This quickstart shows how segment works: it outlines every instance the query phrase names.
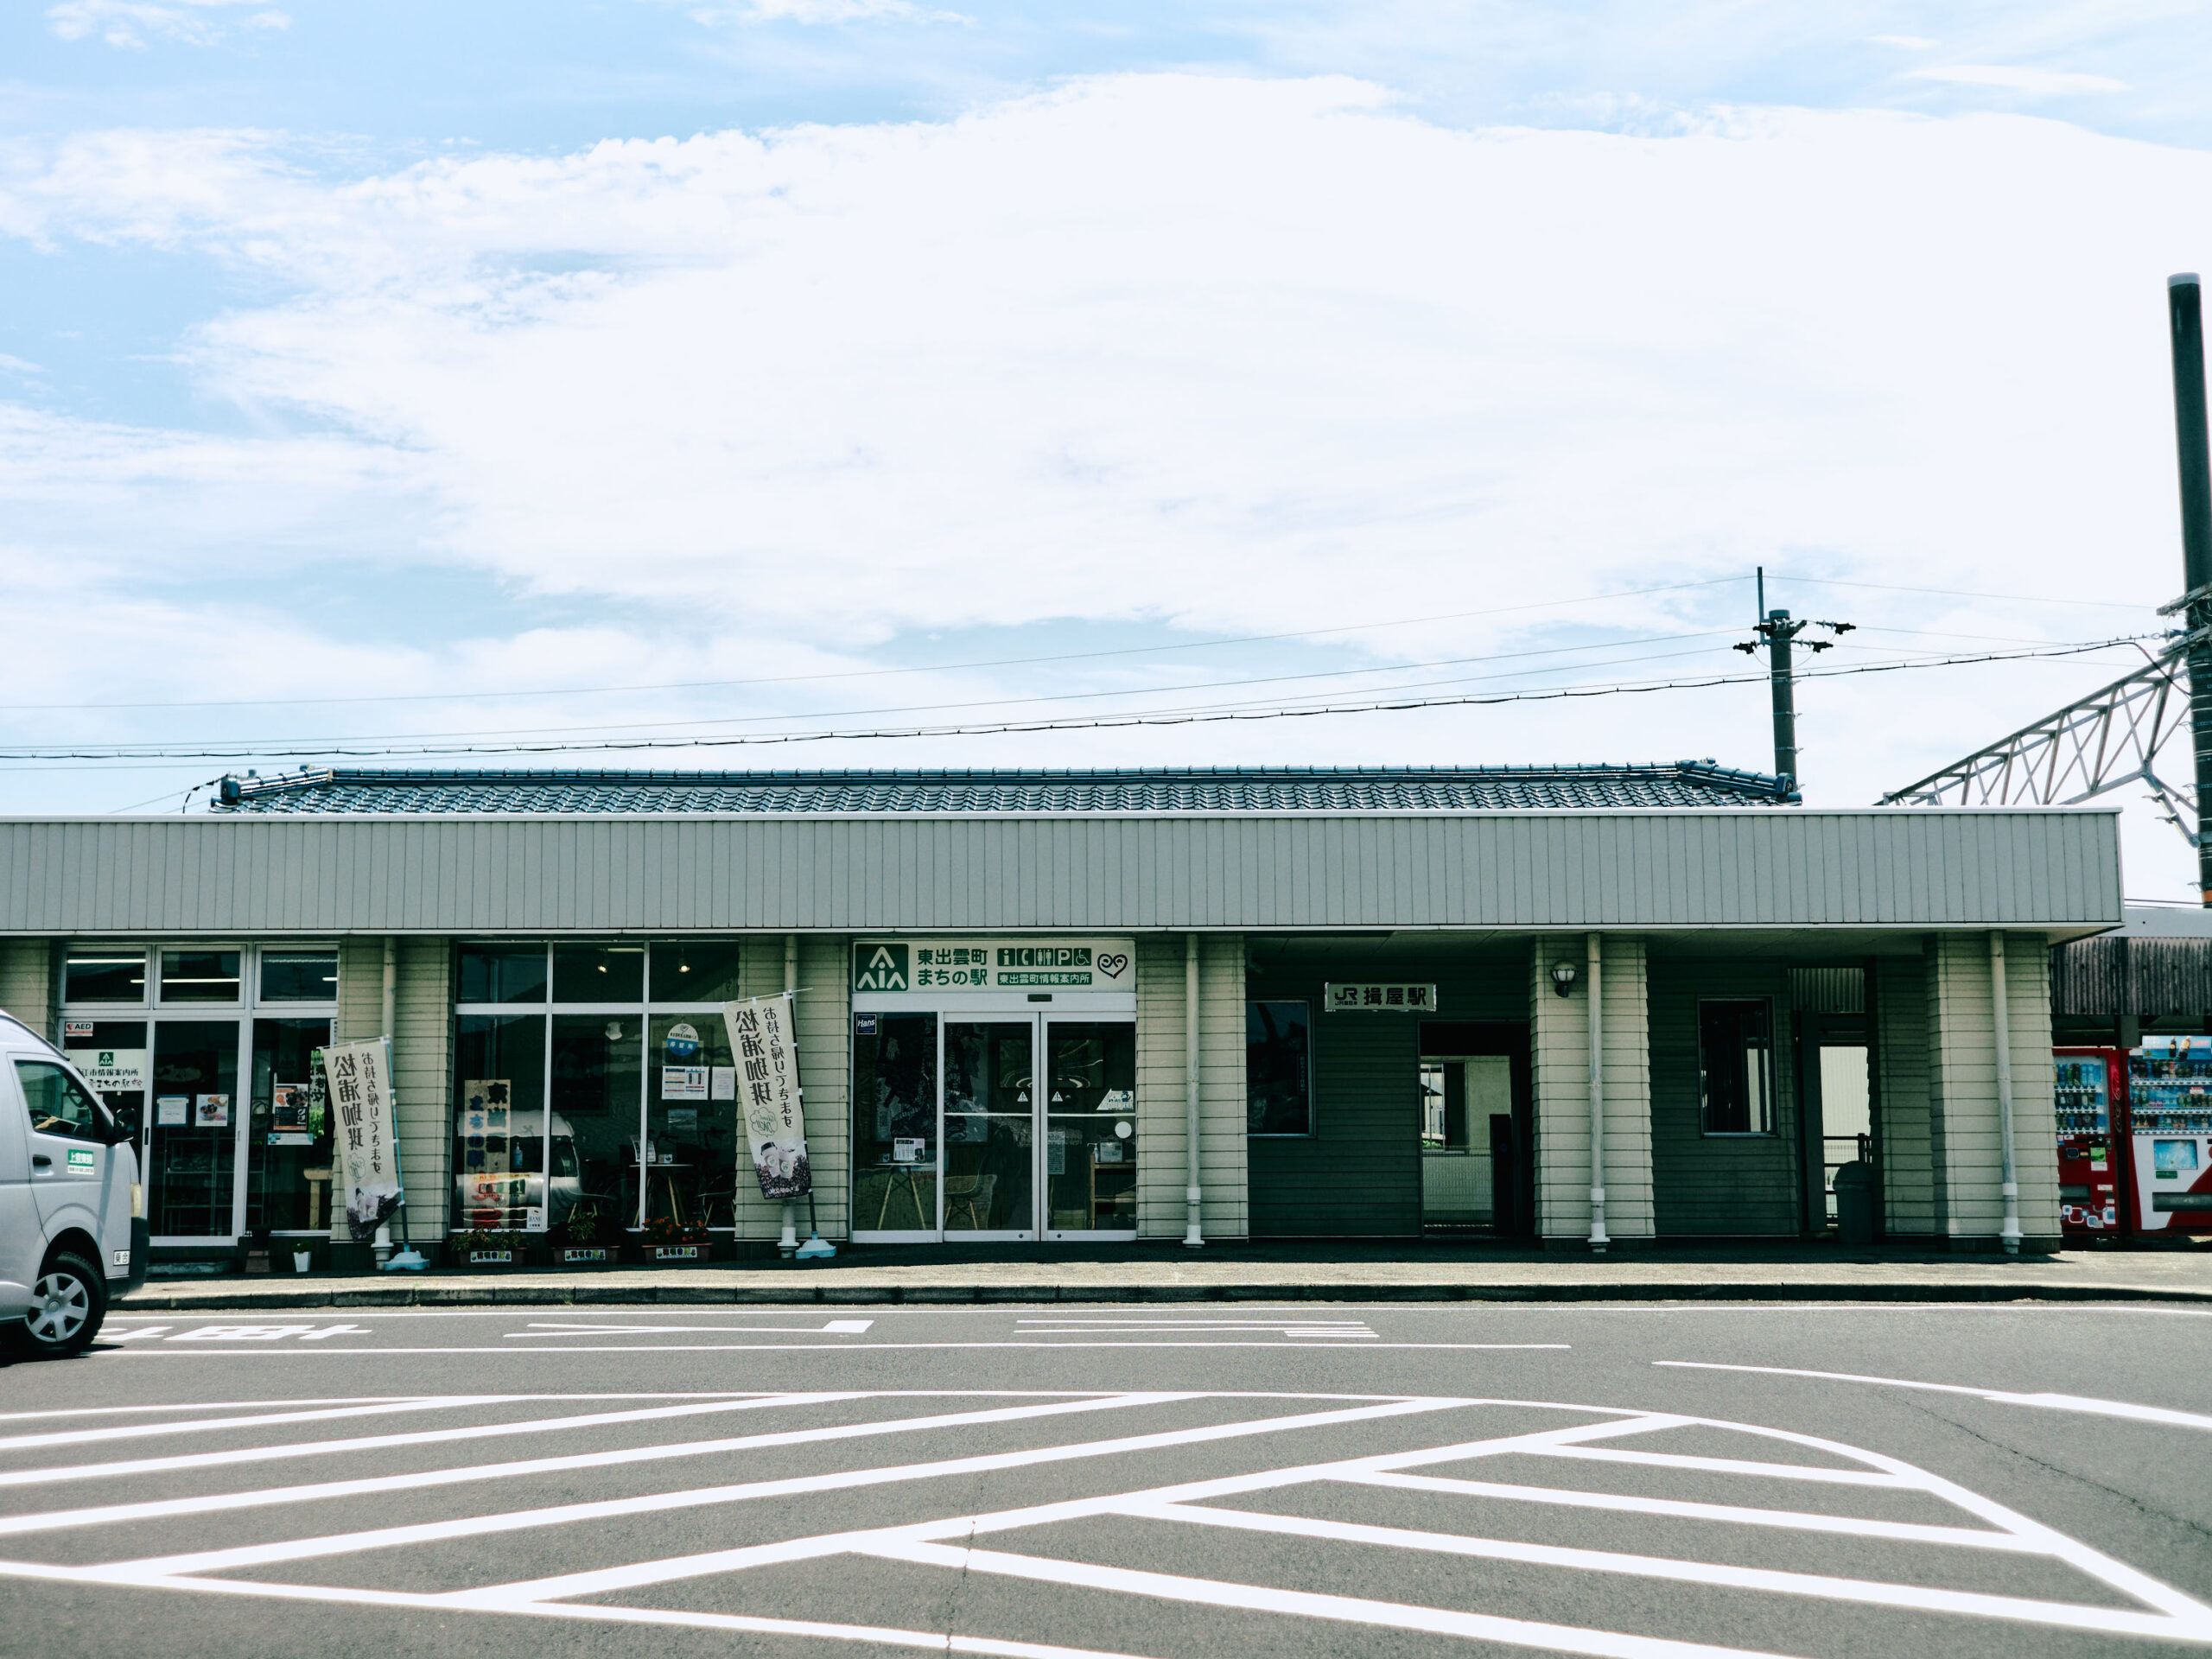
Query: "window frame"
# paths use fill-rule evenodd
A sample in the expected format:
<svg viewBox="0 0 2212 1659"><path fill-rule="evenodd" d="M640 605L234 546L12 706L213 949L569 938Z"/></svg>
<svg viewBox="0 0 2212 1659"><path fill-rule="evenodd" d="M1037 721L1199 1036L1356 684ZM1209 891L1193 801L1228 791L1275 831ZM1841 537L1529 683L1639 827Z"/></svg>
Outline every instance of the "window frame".
<svg viewBox="0 0 2212 1659"><path fill-rule="evenodd" d="M1776 999L1768 994L1699 995L1695 1000L1699 1129L1701 1138L1737 1140L1776 1138L1782 1133L1779 1095L1780 1072L1776 1052L1777 1035ZM1758 1006L1764 1012L1765 1032L1762 1049L1764 1075L1760 1099L1764 1123L1742 1128L1713 1128L1708 1077L1710 1071L1706 1048L1706 1008L1712 1005Z"/></svg>
<svg viewBox="0 0 2212 1659"><path fill-rule="evenodd" d="M1246 1132L1247 1140L1316 1140L1319 1135L1319 1109L1316 1096L1318 1023L1313 998L1296 996L1247 996L1244 1001L1247 1017L1245 1071L1248 1110ZM1256 1006L1268 1005L1297 1006L1305 1011L1303 1068L1306 1126L1301 1129L1255 1129L1250 1127L1249 1102L1252 1011Z"/></svg>

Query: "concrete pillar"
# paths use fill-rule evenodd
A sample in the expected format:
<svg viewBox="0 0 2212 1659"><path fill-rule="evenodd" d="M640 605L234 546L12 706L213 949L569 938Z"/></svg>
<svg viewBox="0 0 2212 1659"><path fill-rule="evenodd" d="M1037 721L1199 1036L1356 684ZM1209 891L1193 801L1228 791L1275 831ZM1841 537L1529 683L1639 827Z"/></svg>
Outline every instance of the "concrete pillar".
<svg viewBox="0 0 2212 1659"><path fill-rule="evenodd" d="M1655 1230L1652 1198L1649 1015L1645 947L1641 940L1610 933L1601 938L1604 1008L1599 1065L1593 1067L1589 1018L1589 950L1586 935L1539 936L1531 956L1529 989L1535 1125L1536 1219L1538 1233L1560 1248L1588 1249L1592 1224L1592 1079L1595 1071L1603 1077L1604 1231L1611 1243L1650 1239ZM1552 969L1562 962L1573 967L1576 977L1568 995L1557 995Z"/></svg>

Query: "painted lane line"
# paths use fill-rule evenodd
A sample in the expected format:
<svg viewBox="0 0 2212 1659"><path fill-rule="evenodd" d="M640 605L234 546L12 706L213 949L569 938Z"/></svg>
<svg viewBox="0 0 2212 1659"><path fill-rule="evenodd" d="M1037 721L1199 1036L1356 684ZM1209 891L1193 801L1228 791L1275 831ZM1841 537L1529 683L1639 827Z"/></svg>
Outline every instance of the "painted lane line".
<svg viewBox="0 0 2212 1659"><path fill-rule="evenodd" d="M0 1422L47 1419L152 1413L212 1410L256 1410L315 1407L392 1403L432 1397L418 1394L407 1395L321 1397L302 1399L217 1402L61 1408L0 1413ZM501 1400L529 1396L500 1395Z"/></svg>
<svg viewBox="0 0 2212 1659"><path fill-rule="evenodd" d="M1218 1581L926 1543L887 1542L868 1552L891 1559L1061 1586L1116 1591L1159 1599L1460 1637L1607 1659L1781 1659L1780 1655L1351 1597Z"/></svg>
<svg viewBox="0 0 2212 1659"><path fill-rule="evenodd" d="M1679 1426L1676 1420L1622 1414L1622 1421L1579 1425L1452 1446L1217 1478L1148 1491L1064 1500L994 1513L814 1535L454 1592L468 1605L505 1605L615 1592L693 1578L860 1551L881 1540L931 1541L1113 1514L1132 1498L1200 1498L1301 1484L1346 1466L1447 1460L1493 1450L1501 1453L1554 1437L1591 1438ZM1015 1452L969 1461L1009 1468L1057 1459L1060 1448L1048 1448L1046 1456ZM1349 1418L1355 1414L1332 1414L1330 1418L1262 1420L1248 1429L1262 1433ZM1452 1409L1486 1402L1446 1400L1404 1402L1396 1408ZM1217 1431L1183 1431L1173 1435L1144 1437L1149 1442L1224 1437Z"/></svg>
<svg viewBox="0 0 2212 1659"><path fill-rule="evenodd" d="M1879 1581L1314 1519L1303 1516L1163 1503L1136 1506L1124 1512L1148 1518L1341 1543L1356 1543L1451 1555L1850 1602L1872 1605L1999 1618L2060 1628L2173 1639L2212 1640L2212 1609L2196 1619L2178 1620L2173 1615Z"/></svg>
<svg viewBox="0 0 2212 1659"><path fill-rule="evenodd" d="M487 1423L453 1428L335 1440L283 1444L100 1464L0 1471L0 1487L43 1484L275 1460L538 1433L742 1411L791 1402L797 1396L772 1395L710 1401L620 1412L584 1414L568 1417ZM499 1396L486 1396L474 1403L499 1403Z"/></svg>
<svg viewBox="0 0 2212 1659"><path fill-rule="evenodd" d="M644 1624L776 1636L796 1636L1009 1659L1141 1659L1141 1656L950 1633L677 1610L545 1603L472 1610L492 1614L582 1622ZM452 1603L435 1594L186 1577L149 1581L142 1587L308 1602L451 1612ZM0 1560L0 1576L83 1581L75 1570Z"/></svg>
<svg viewBox="0 0 2212 1659"><path fill-rule="evenodd" d="M2102 1399L2048 1392L2028 1394L1960 1385L1951 1385L1897 1378L1782 1368L1697 1362L1656 1361L1656 1366L1790 1376L1946 1393L1979 1398L1995 1403L2095 1414L2212 1432L2212 1415L2203 1414Z"/></svg>
<svg viewBox="0 0 2212 1659"><path fill-rule="evenodd" d="M929 1464L706 1488L550 1507L115 1564L111 1570L130 1579L302 1559L568 1522L933 1476L949 1465ZM865 1439L875 1436L1018 1421L1178 1402L1198 1396L1170 1394L1115 1395L1046 1405L990 1409L747 1436L731 1440L573 1455L512 1465L455 1468L341 1484L357 1490L386 1491L505 1478L574 1469L618 1466L702 1453ZM282 1489L171 1501L162 1508L186 1514L328 1496L316 1489ZM96 1516L92 1520L67 1519L67 1525L101 1524L111 1517ZM950 1472L966 1472L967 1460L955 1460ZM0 1521L0 1533L16 1530L11 1521ZM53 1524L50 1516L22 1518Z"/></svg>
<svg viewBox="0 0 2212 1659"><path fill-rule="evenodd" d="M671 1494L667 1497L620 1501L638 1506L621 1512L674 1506L689 1496L721 1503L743 1497L810 1494L861 1486L989 1471L1156 1450L1464 1408L1471 1402L1452 1399L1408 1399L1354 1409L1307 1414L999 1453L988 1453L889 1469L846 1471L725 1489L727 1494ZM974 1517L957 1517L901 1529L868 1529L726 1549L453 1592L456 1605L504 1605L596 1595L733 1571L751 1566L851 1552L855 1541L887 1535L958 1535L974 1525Z"/></svg>
<svg viewBox="0 0 2212 1659"><path fill-rule="evenodd" d="M1894 1487L1910 1484L1888 1473L1868 1470L1843 1470L1809 1465L1655 1452L1570 1447L1544 1452L1542 1455L1579 1459L1719 1473L1756 1475L1826 1484L1879 1487Z"/></svg>
<svg viewBox="0 0 2212 1659"><path fill-rule="evenodd" d="M1336 1478L1353 1483L1442 1495L1517 1501L1624 1513L1643 1514L1798 1530L2015 1552L2042 1553L2037 1548L2011 1532L1869 1519L1849 1516L1529 1486L1376 1471L1344 1473Z"/></svg>
<svg viewBox="0 0 2212 1659"><path fill-rule="evenodd" d="M854 1351L856 1344L629 1344L527 1347L455 1346L355 1347L316 1350L125 1348L104 1357L116 1358L163 1358L252 1357L289 1360L319 1352L343 1354L353 1357L533 1353L771 1352ZM1145 1340L873 1342L857 1345L870 1352L989 1350L1166 1349L1258 1348L1278 1351L1292 1347L1344 1349L1343 1341L1314 1339L1281 1342ZM1412 1351L1458 1352L1571 1350L1567 1343L1433 1343L1377 1341L1361 1351Z"/></svg>
<svg viewBox="0 0 2212 1659"><path fill-rule="evenodd" d="M592 1336L720 1332L736 1334L861 1334L872 1327L873 1320L833 1320L823 1325L796 1327L710 1325L588 1326L534 1322L527 1331L506 1333L508 1339L576 1335Z"/></svg>
<svg viewBox="0 0 2212 1659"><path fill-rule="evenodd" d="M479 1406L499 1402L498 1395L420 1397L406 1401L256 1415L81 1429L0 1438L0 1452L114 1440L227 1430L327 1421L378 1414Z"/></svg>

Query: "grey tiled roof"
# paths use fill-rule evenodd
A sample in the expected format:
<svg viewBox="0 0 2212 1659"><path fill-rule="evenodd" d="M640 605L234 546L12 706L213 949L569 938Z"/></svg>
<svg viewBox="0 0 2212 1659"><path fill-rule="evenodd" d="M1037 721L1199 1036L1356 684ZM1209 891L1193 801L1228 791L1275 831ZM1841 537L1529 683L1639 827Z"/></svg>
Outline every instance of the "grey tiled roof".
<svg viewBox="0 0 2212 1659"><path fill-rule="evenodd" d="M882 771L716 772L341 770L226 780L213 811L263 814L547 813L1073 812L1484 810L1505 809L1686 808L1775 804L1785 799L1774 778L1699 760L1658 764L1510 767L1323 768L1275 767L1095 771Z"/></svg>

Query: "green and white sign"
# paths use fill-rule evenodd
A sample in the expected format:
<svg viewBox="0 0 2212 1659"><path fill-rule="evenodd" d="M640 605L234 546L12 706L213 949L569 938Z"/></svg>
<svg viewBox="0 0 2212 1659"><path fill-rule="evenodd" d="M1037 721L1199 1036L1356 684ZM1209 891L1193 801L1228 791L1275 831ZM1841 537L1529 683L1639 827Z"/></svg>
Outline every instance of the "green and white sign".
<svg viewBox="0 0 2212 1659"><path fill-rule="evenodd" d="M859 942L855 947L853 990L857 994L1127 991L1135 989L1134 944L1130 938L1000 938Z"/></svg>
<svg viewBox="0 0 2212 1659"><path fill-rule="evenodd" d="M68 1050L68 1058L78 1066L92 1089L102 1095L128 1092L142 1092L147 1088L149 1051L143 1048L126 1049L92 1048Z"/></svg>

